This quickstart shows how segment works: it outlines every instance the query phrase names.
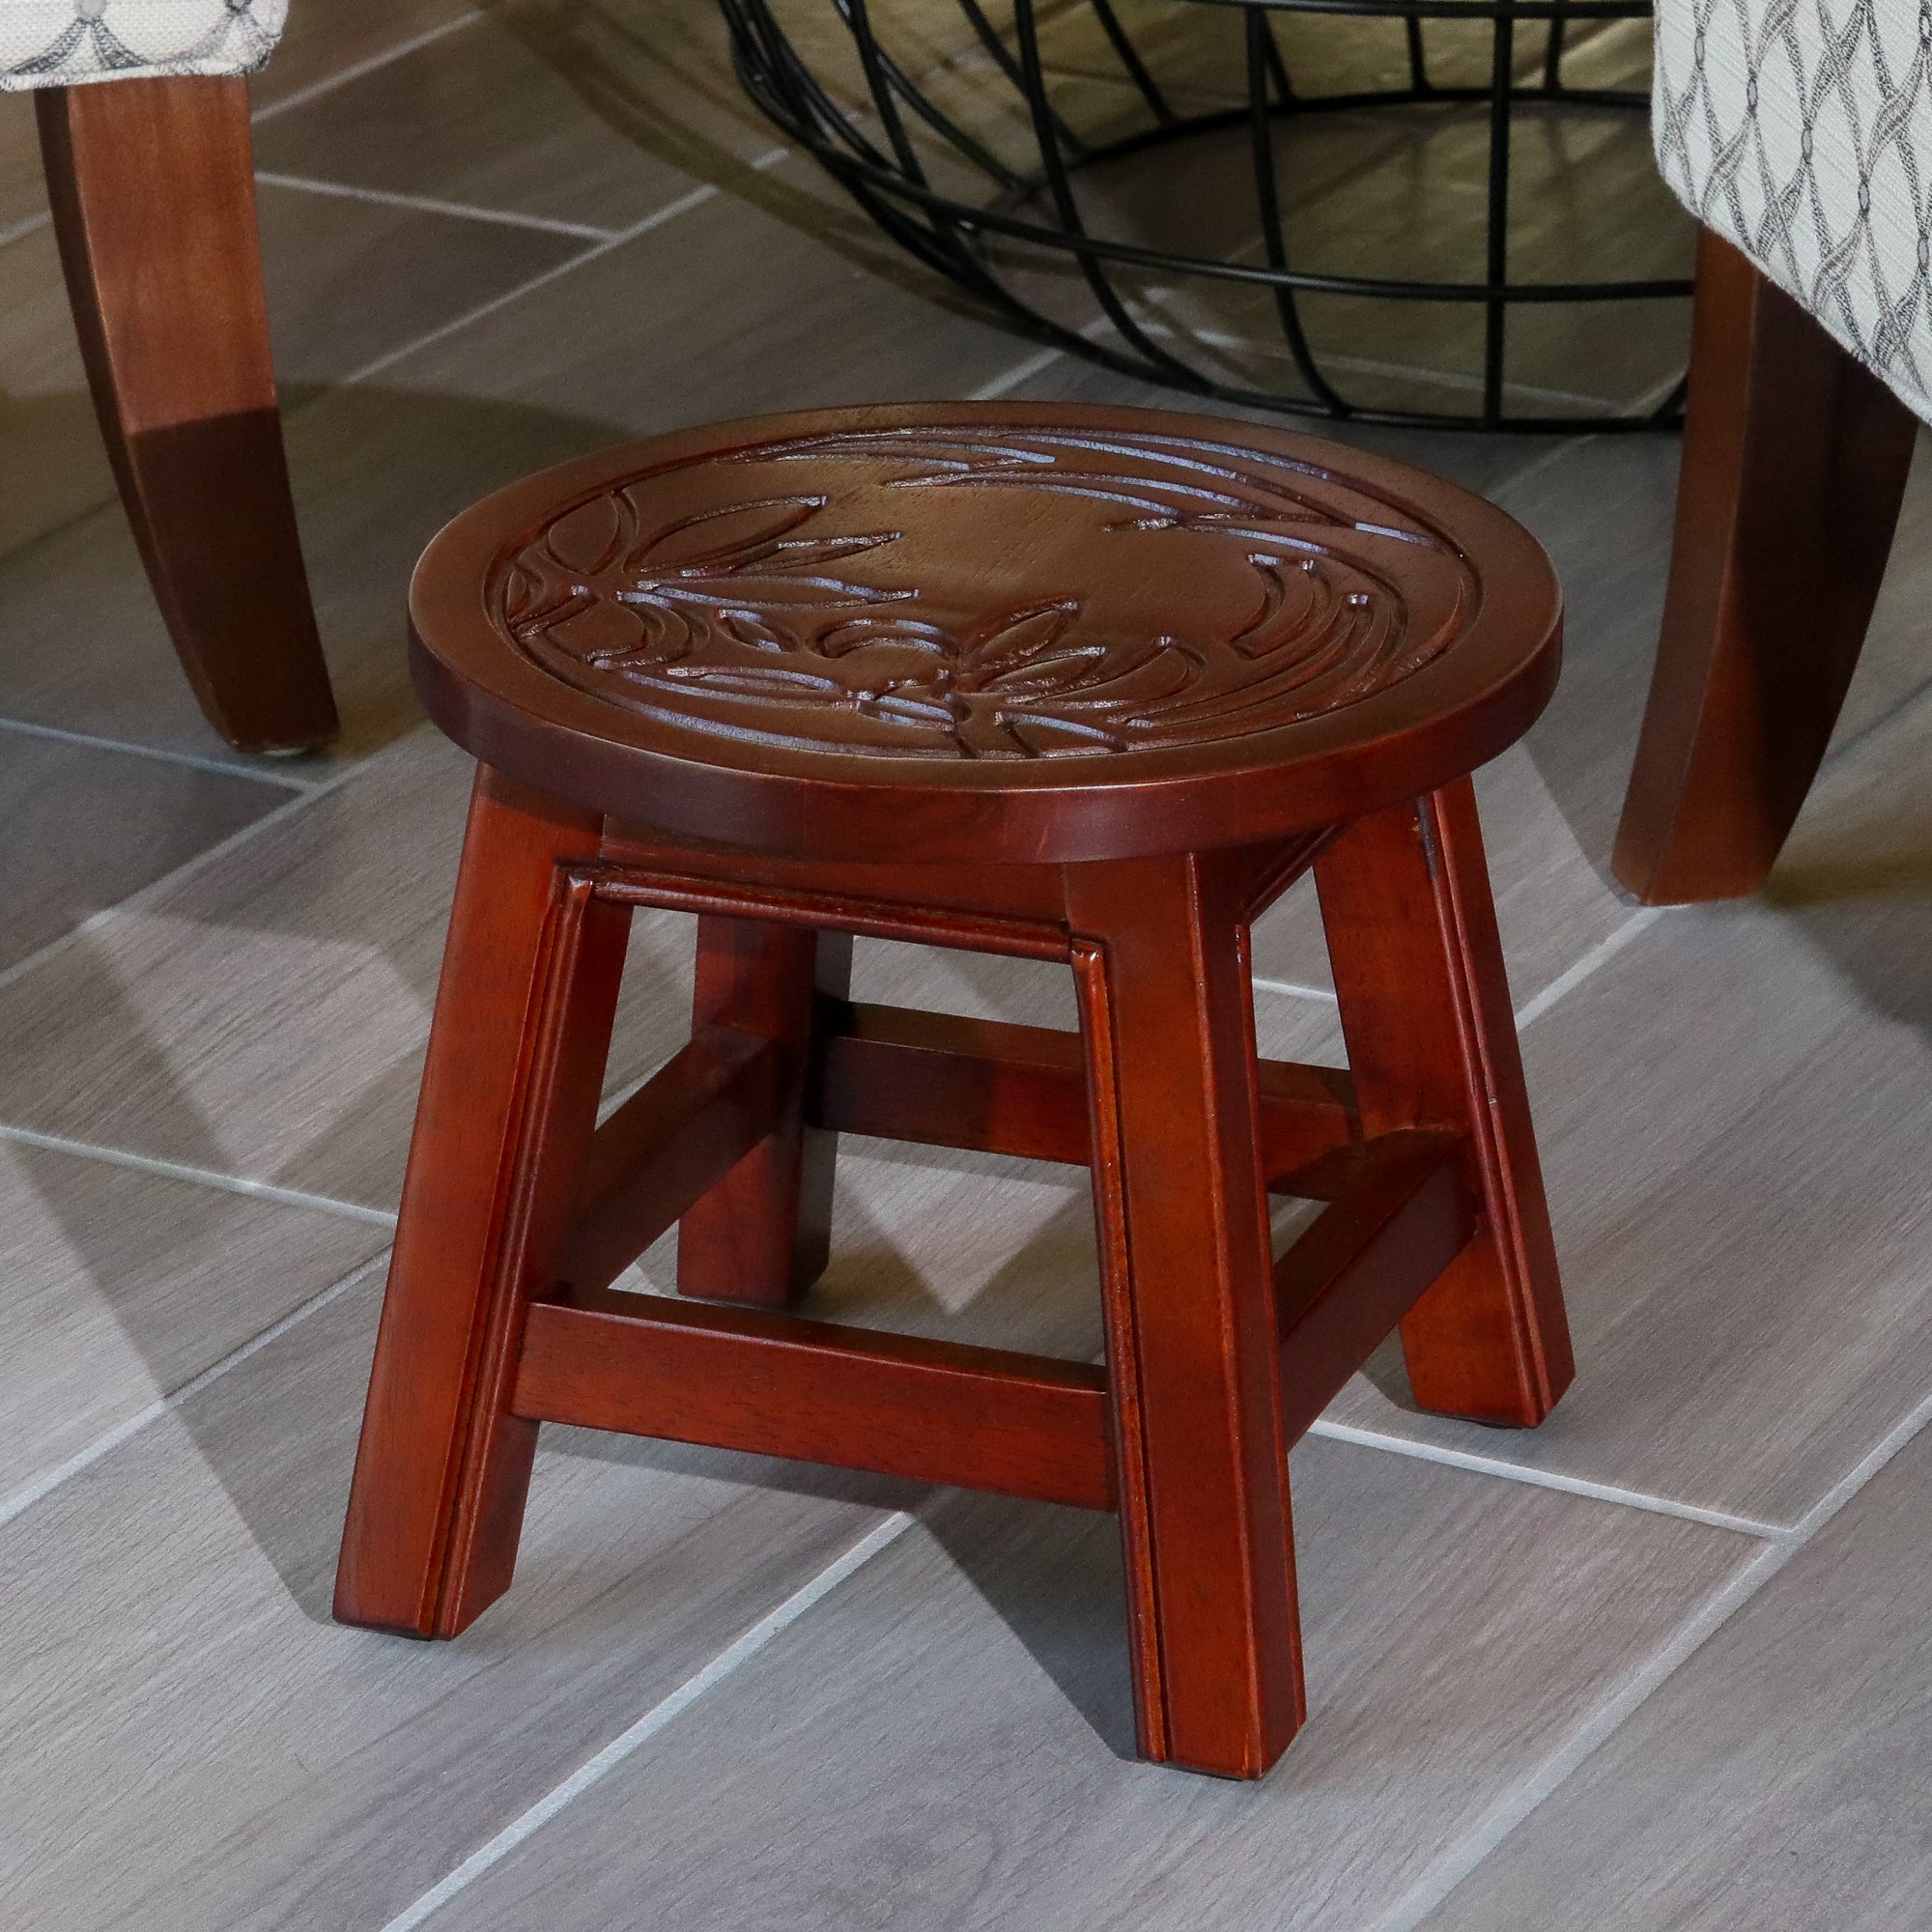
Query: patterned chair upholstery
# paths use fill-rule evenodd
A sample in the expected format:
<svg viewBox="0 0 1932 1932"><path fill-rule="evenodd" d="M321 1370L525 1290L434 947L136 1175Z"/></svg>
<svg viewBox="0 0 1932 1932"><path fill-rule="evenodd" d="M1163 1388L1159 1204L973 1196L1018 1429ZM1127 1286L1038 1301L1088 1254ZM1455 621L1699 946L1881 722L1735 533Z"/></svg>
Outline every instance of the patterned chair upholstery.
<svg viewBox="0 0 1932 1932"><path fill-rule="evenodd" d="M1659 163L1668 184L1704 225L1732 242L1923 418L1932 412L1932 46L1922 7L1910 0L1658 0L1653 123Z"/></svg>
<svg viewBox="0 0 1932 1932"><path fill-rule="evenodd" d="M280 37L289 0L0 0L0 90L15 91L100 80L170 75L237 75L254 71L266 62Z"/></svg>

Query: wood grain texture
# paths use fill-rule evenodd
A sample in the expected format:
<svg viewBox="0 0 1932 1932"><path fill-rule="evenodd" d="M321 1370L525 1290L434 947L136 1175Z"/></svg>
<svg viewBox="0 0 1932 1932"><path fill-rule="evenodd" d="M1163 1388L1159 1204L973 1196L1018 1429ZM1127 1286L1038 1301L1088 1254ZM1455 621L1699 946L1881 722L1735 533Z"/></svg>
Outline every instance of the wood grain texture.
<svg viewBox="0 0 1932 1932"><path fill-rule="evenodd" d="M1230 442L1208 419L1174 413L970 403L794 413L671 434L547 470L484 499L439 533L412 579L412 671L430 715L478 757L620 822L807 861L986 866L1093 861L1288 839L1458 778L1515 741L1548 701L1558 665L1561 599L1540 551L1508 517L1424 471L1258 427Z"/></svg>
<svg viewBox="0 0 1932 1932"><path fill-rule="evenodd" d="M1403 1338L1412 1390L1421 1406L1492 1422L1531 1426L1545 1419L1575 1373L1545 1195L1471 786L1465 780L1413 805L1356 822L1317 864L1317 877L1364 1129L1371 1135L1410 1127L1448 1127L1464 1133L1484 1217L1477 1236L1403 1321Z"/></svg>
<svg viewBox="0 0 1932 1932"><path fill-rule="evenodd" d="M689 1205L679 1224L679 1293L700 1297L775 1307L796 1300L823 1271L828 1259L837 1136L807 1121L806 1094L811 1073L821 1001L843 999L850 986L850 936L738 919L707 917L698 921L693 1023L695 1042L747 1038L768 1043L773 1063L772 1125L715 1184Z"/></svg>
<svg viewBox="0 0 1932 1932"><path fill-rule="evenodd" d="M1274 1775L1257 1787L1175 1778L1126 1761L1129 1711L1119 1657L1119 1576L1110 1524L1075 1514L979 1498L951 1498L733 1678L443 1909L454 1932L518 1932L539 1919L560 1932L604 1932L647 1888L656 1909L699 1932L779 1923L832 1932L873 1918L963 1928L1022 1923L1040 1932L1170 1932L1179 1918L1209 1932L1351 1932L1393 1911L1404 1892L1567 1738L1596 1703L1751 1551L1722 1532L1313 1439L1293 1455L1313 1703L1307 1729Z"/></svg>
<svg viewBox="0 0 1932 1932"><path fill-rule="evenodd" d="M1776 909L1748 904L1665 918L1525 1032L1523 1043L1580 1375L1554 1416L1537 1433L1512 1435L1422 1414L1364 1381L1350 1386L1330 1413L1343 1422L1788 1526L1803 1517L1924 1393L1932 1329L1924 1289L1932 1207L1919 1180L1932 1117L1931 918L1918 886L1932 813L1922 780L1932 750L1932 713L1921 703L1824 781L1785 861L1795 895Z"/></svg>
<svg viewBox="0 0 1932 1932"><path fill-rule="evenodd" d="M1613 863L1620 878L1645 903L1663 904L1741 895L1762 886L1803 804L1827 748L1870 621L1888 561L1918 427L1909 409L1729 243L1707 231L1700 245L1690 396L1663 633Z"/></svg>
<svg viewBox="0 0 1932 1932"><path fill-rule="evenodd" d="M907 1009L858 1004L826 1037L815 1112L823 1123L838 1130L929 1145L988 1151L1063 1163L1088 1164L1092 1141L1081 1041L1073 1033ZM1265 1060L1257 1068L1262 1163L1266 1178L1290 1177L1354 1137L1352 1087L1338 1069Z"/></svg>
<svg viewBox="0 0 1932 1932"><path fill-rule="evenodd" d="M848 1328L762 1311L694 1310L661 1297L573 1292L567 1301L535 1304L530 1310L511 1406L522 1416L828 1463L1103 1510L1113 1506L1112 1462L1104 1374L1088 1364Z"/></svg>
<svg viewBox="0 0 1932 1932"><path fill-rule="evenodd" d="M1377 1137L1362 1150L1358 1171L1274 1264L1274 1313L1280 1339L1280 1375L1284 1435L1294 1442L1417 1300L1451 1266L1475 1231L1476 1208L1466 1178L1463 1151L1453 1134L1407 1130Z"/></svg>
<svg viewBox="0 0 1932 1932"><path fill-rule="evenodd" d="M1191 858L1066 869L1089 1065L1095 1208L1140 1750L1151 1759L1232 1776L1259 1777L1286 1748L1304 1714L1287 1477L1288 1445L1276 1371L1271 1260L1260 1146L1242 868L1225 859Z"/></svg>
<svg viewBox="0 0 1932 1932"><path fill-rule="evenodd" d="M122 497L175 647L210 724L238 750L310 749L336 736L338 721L313 615L285 462L257 234L246 83L241 79L159 78L41 92L37 99L51 202L84 359Z"/></svg>
<svg viewBox="0 0 1932 1932"><path fill-rule="evenodd" d="M565 865L594 857L602 821L555 806L487 768L479 768L403 1201L337 1585L339 1619L420 1634L454 1635L509 1585L537 1431L510 1409L525 1305L553 1282L563 1258L591 1139L627 938L628 910L570 886Z"/></svg>
<svg viewBox="0 0 1932 1932"><path fill-rule="evenodd" d="M744 1036L692 1041L597 1128L586 1155L572 1232L560 1267L561 1278L583 1291L606 1287L706 1192L723 1180L770 1130L780 1097L777 1056L770 1042Z"/></svg>

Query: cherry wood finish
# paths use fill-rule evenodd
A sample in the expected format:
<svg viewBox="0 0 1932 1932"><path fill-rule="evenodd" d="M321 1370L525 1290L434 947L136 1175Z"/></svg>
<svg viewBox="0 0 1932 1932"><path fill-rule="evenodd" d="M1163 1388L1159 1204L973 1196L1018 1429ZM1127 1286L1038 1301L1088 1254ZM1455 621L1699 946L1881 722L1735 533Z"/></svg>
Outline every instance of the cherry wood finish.
<svg viewBox="0 0 1932 1932"><path fill-rule="evenodd" d="M678 1289L686 1295L772 1306L793 1302L822 1272L829 1257L835 1137L806 1120L805 1101L819 999L848 993L852 944L849 935L712 916L698 922L694 1038L749 1037L770 1042L776 1084L771 1127L727 1174L688 1207L679 1224Z"/></svg>
<svg viewBox="0 0 1932 1932"><path fill-rule="evenodd" d="M595 855L601 821L487 767L479 769L452 915L336 1591L336 1614L348 1620L423 1635L454 1634L508 1584L537 1428L507 1410L525 1303L555 1279L585 1174L629 923L628 908L595 896L559 867Z"/></svg>
<svg viewBox="0 0 1932 1932"><path fill-rule="evenodd" d="M1700 240L1688 412L1667 599L1657 665L1613 860L1618 877L1646 904L1701 901L1749 894L1763 885L1800 810L1830 741L1883 581L1918 425L1905 404L1729 243L1707 232Z"/></svg>
<svg viewBox="0 0 1932 1932"><path fill-rule="evenodd" d="M36 104L54 222L90 387L126 510L171 639L205 715L227 742L243 751L308 749L335 738L339 726L310 601L288 478L262 282L246 84L241 79L166 76L39 91Z"/></svg>
<svg viewBox="0 0 1932 1932"><path fill-rule="evenodd" d="M569 1301L531 1308L512 1406L521 1415L864 1468L1094 1509L1111 1508L1113 1492L1105 1376L1096 1367L1037 1356L852 1329L786 1315L731 1313L680 1306L664 1297L573 1291Z"/></svg>
<svg viewBox="0 0 1932 1932"><path fill-rule="evenodd" d="M474 514L439 539L416 581L417 668L481 763L346 1535L338 1615L430 1636L457 1633L508 1584L535 1430L548 1420L796 1457L1117 1512L1123 1543L1140 1747L1150 1758L1233 1777L1260 1776L1304 1716L1287 1458L1291 1445L1398 1321L1421 1402L1499 1422L1540 1420L1571 1375L1563 1313L1469 784L1438 764L1451 741L1473 754L1537 702L1553 671L1557 605L1547 568L1521 532L1444 557L1430 529L1488 526L1449 486L1288 436L1258 431L1274 498L1215 424L1114 412L989 410L848 412L708 433L750 457L693 466L690 439L667 439L497 499L494 549ZM1089 1166L1099 1237L1105 1367L859 1330L783 1313L824 1267L837 1135L869 1134ZM1075 975L1079 1034L851 1002L853 933L1053 959ZM1250 923L1313 866L1329 927L1353 1073L1258 1059L1251 1004ZM630 907L698 914L693 1040L599 1128L593 1122ZM1123 513L1205 540L1171 554L1247 573L1194 655L1107 622L1077 630ZM957 577L921 589L849 573L901 536L814 524L857 477L867 517L958 519ZM1007 520L1000 549L978 493L1037 488L1049 465L1077 504L1070 528ZM626 1263L675 1221L683 1300L611 1290ZM1270 1247L1270 1190L1328 1203L1279 1259ZM611 474L657 478L668 463L681 480L668 499L609 487ZM1383 796L1410 730L1426 784ZM1315 725L1314 778L1285 749ZM867 783L875 823L845 842ZM708 795L717 821L694 828L691 790ZM586 737L584 703L604 706L608 735ZM532 707L506 735L504 690ZM503 615L490 666L477 624ZM1192 848L1176 827L1223 831Z"/></svg>
<svg viewBox="0 0 1932 1932"><path fill-rule="evenodd" d="M1067 868L1067 897L1089 1065L1101 1283L1141 1751L1150 1758L1234 1776L1257 1776L1279 1756L1305 1715L1299 1648L1266 1200L1259 1158L1259 1118L1243 884L1238 864L1223 855L1190 855Z"/></svg>
<svg viewBox="0 0 1932 1932"><path fill-rule="evenodd" d="M1385 810L1347 827L1317 864L1317 881L1363 1130L1374 1137L1410 1128L1447 1129L1461 1136L1482 1210L1476 1235L1404 1319L1401 1331L1413 1394L1426 1408L1525 1428L1542 1422L1575 1376L1556 1262L1472 788L1465 779L1409 806Z"/></svg>

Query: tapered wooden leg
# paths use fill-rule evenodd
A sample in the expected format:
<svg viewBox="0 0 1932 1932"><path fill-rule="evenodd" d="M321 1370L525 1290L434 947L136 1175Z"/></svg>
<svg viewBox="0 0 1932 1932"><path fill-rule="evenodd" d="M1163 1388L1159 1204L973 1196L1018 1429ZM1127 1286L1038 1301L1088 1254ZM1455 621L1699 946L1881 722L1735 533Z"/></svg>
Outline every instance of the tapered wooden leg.
<svg viewBox="0 0 1932 1932"><path fill-rule="evenodd" d="M185 77L128 80L39 92L36 103L54 221L89 382L125 506L169 633L204 713L223 738L242 751L302 749L330 741L339 729L299 548L282 440L262 281L245 81Z"/></svg>
<svg viewBox="0 0 1932 1932"><path fill-rule="evenodd" d="M1281 1420L1268 1227L1257 1151L1257 1099L1246 937L1237 892L1217 860L1191 857L1067 868L1066 885L1093 1097L1094 1170L1141 1752L1148 1758L1230 1776L1257 1777L1278 1758L1304 1716L1286 1458Z"/></svg>
<svg viewBox="0 0 1932 1932"><path fill-rule="evenodd" d="M687 1211L679 1223L678 1288L685 1295L767 1306L784 1306L803 1294L828 1264L837 1135L804 1123L818 995L844 999L849 989L851 940L845 935L747 920L708 917L699 920L693 1034L724 1028L777 1041L782 1053L778 1126Z"/></svg>
<svg viewBox="0 0 1932 1932"><path fill-rule="evenodd" d="M434 1020L339 1568L335 1610L340 1619L431 1637L457 1634L510 1583L538 1426L506 1413L524 1312L532 1293L550 1286L566 1235L595 1117L623 960L629 910L560 884L559 864L596 857L601 821L483 767L478 773Z"/></svg>
<svg viewBox="0 0 1932 1932"><path fill-rule="evenodd" d="M1667 598L1657 665L1613 860L1616 874L1646 904L1707 900L1751 893L1763 884L1800 810L1828 745L1882 584L1918 427L1908 408L1727 242L1706 233L1699 257L1688 415Z"/></svg>
<svg viewBox="0 0 1932 1932"><path fill-rule="evenodd" d="M1472 788L1466 778L1415 804L1385 810L1349 826L1316 865L1318 886L1363 1129L1370 1136L1407 1127L1447 1127L1465 1133L1478 1173L1483 1213L1473 1239L1403 1320L1402 1334L1414 1397L1425 1407L1494 1423L1532 1426L1545 1418L1575 1374L1568 1327Z"/></svg>

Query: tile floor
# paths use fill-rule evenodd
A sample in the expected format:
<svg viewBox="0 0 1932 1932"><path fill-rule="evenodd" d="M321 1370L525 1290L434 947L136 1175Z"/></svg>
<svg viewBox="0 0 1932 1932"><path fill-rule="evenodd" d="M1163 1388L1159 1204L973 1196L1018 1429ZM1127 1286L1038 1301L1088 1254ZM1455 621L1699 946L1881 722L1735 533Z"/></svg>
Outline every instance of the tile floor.
<svg viewBox="0 0 1932 1932"><path fill-rule="evenodd" d="M466 767L412 707L397 629L407 565L440 521L493 485L622 434L794 403L966 394L1163 399L994 329L894 254L741 103L705 0L297 0L290 42L257 89L265 245L303 530L349 731L335 753L276 764L231 755L200 724L166 648L92 435L21 101L0 117L0 1923L28 1932L126 1928L1893 1928L1924 1922L1932 1583L1932 1208L1922 1151L1932 1128L1931 471L1910 500L1891 582L1826 777L1762 902L1653 916L1620 902L1604 872L1657 620L1676 454L1669 440L1372 437L1489 490L1539 532L1565 574L1574 617L1565 685L1526 743L1481 776L1498 898L1577 1338L1577 1385L1543 1432L1519 1438L1415 1415L1381 1370L1350 1385L1293 1459L1313 1719L1260 1788L1222 1786L1131 1763L1111 1527L1085 1516L683 1449L550 1433L516 1591L454 1646L405 1645L327 1622L330 1573L460 823ZM825 1313L1072 1354L1096 1346L1088 1208L1067 1179L1007 1160L850 1148ZM1047 967L870 947L860 970L871 994L1064 1023L1068 990ZM1323 1059L1339 1048L1312 909L1292 897L1259 935L1259 1024L1269 1050ZM639 927L612 1085L651 1066L679 1030L685 929L668 917ZM1354 169L1323 187L1326 230L1390 217L1392 180ZM1568 379L1605 408L1629 399L1640 358L1574 341ZM1606 169L1650 247L1656 208L1599 143L1577 165ZM1376 352L1440 386L1439 345L1415 330ZM1652 364L1676 353L1681 314L1649 323Z"/></svg>

